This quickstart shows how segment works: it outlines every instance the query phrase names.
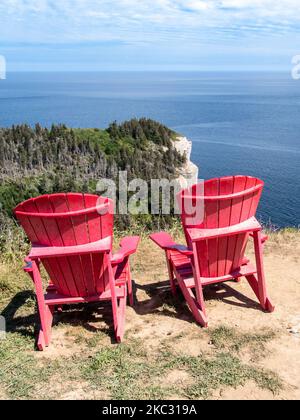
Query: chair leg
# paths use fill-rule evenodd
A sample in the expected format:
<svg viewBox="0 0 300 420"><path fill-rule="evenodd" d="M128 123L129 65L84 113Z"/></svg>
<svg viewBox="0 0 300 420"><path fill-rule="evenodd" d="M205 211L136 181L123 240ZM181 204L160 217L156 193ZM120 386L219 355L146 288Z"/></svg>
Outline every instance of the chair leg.
<svg viewBox="0 0 300 420"><path fill-rule="evenodd" d="M34 281L36 293L37 303L39 312L41 327L39 334L38 341L37 345L39 350L42 351L50 345L54 308L47 305L46 304L43 289L42 280L40 274L39 268L35 261L32 264L32 276Z"/></svg>
<svg viewBox="0 0 300 420"><path fill-rule="evenodd" d="M116 339L119 344L123 341L125 330L125 315L126 309L127 293L127 289L125 286L124 291L125 296L120 299L119 298L118 312L117 316L118 320L117 322L118 322L116 330Z"/></svg>
<svg viewBox="0 0 300 420"><path fill-rule="evenodd" d="M51 338L51 333L53 318L54 309L53 307L49 307L45 304L45 312L43 317L40 316L41 322L41 327L39 333L37 344L38 350L40 351L44 351L46 347L49 347Z"/></svg>
<svg viewBox="0 0 300 420"><path fill-rule="evenodd" d="M40 318L41 327L38 339L38 350L42 351L50 345L52 324L53 320L53 316L54 308L50 307L46 305L44 293L42 280L38 264L34 261L32 261L32 268L28 273L34 282L37 302Z"/></svg>
<svg viewBox="0 0 300 420"><path fill-rule="evenodd" d="M261 235L261 232L255 232L254 235L254 241L256 261L257 271L257 279L255 275L251 276L248 276L247 279L249 283L257 297L263 309L269 312L273 312L275 308L268 297L265 277L263 257L263 247Z"/></svg>
<svg viewBox="0 0 300 420"><path fill-rule="evenodd" d="M30 266L24 268L33 281L35 286L36 296L40 320L41 325L37 342L37 346L40 351L42 351L50 345L52 324L53 320L54 307L50 307L45 303L45 299L43 289L41 275L40 277L39 265L34 261L26 261L30 262Z"/></svg>
<svg viewBox="0 0 300 420"><path fill-rule="evenodd" d="M134 307L134 296L133 291L132 278L131 274L130 265L128 261L127 272L127 284L129 300L130 306Z"/></svg>
<svg viewBox="0 0 300 420"><path fill-rule="evenodd" d="M123 297L118 299L117 297L114 272L107 255L108 263L108 270L109 280L111 295L111 300L113 316L114 330L117 342L120 343L123 339L125 328L125 315L127 296L127 283L122 286L124 293Z"/></svg>
<svg viewBox="0 0 300 420"><path fill-rule="evenodd" d="M167 267L168 267L169 278L171 289L173 296L177 296L176 279L174 273L174 271L172 267L172 263L170 259L170 255L169 252L166 252Z"/></svg>
<svg viewBox="0 0 300 420"><path fill-rule="evenodd" d="M208 326L208 322L205 309L204 300L202 301L202 305L199 301L195 296L190 288L187 288L185 283L183 279L178 279L178 282L182 292L190 309L196 320L202 327L207 328Z"/></svg>
<svg viewBox="0 0 300 420"><path fill-rule="evenodd" d="M253 291L258 299L263 309L270 313L274 312L275 308L274 306L268 297L266 297L266 301L265 302L261 302L260 299L259 282L256 276L254 275L250 275L252 276L247 276L246 278Z"/></svg>

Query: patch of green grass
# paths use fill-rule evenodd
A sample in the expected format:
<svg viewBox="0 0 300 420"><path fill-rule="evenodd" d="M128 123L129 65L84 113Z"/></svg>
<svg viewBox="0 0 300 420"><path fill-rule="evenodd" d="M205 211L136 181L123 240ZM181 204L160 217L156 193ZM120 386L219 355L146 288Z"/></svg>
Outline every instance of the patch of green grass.
<svg viewBox="0 0 300 420"><path fill-rule="evenodd" d="M166 346L161 349L161 353L150 357L144 351L139 343L133 343L129 345L123 345L116 347L105 347L94 356L83 368L83 378L89 381L96 387L104 387L108 389L113 399L146 399L157 398L161 399L170 397L175 391L177 395L193 399L206 399L210 397L213 390L229 387L237 388L239 386L243 386L249 381L254 381L260 388L269 390L276 395L282 387L281 380L272 372L253 366L245 364L237 357L233 356L229 353L218 353L213 357L203 354L197 357L175 354ZM187 386L179 385L175 388L163 383L163 378L174 369L186 371L193 379L193 383Z"/></svg>
<svg viewBox="0 0 300 420"><path fill-rule="evenodd" d="M16 294L25 290L33 290L33 286L32 282L29 277L22 269L22 259L17 263L0 263L0 312L1 310L1 302L5 300L13 298Z"/></svg>
<svg viewBox="0 0 300 420"><path fill-rule="evenodd" d="M105 390L110 398L115 400L138 399L166 399L172 395L194 399L208 399L214 390L230 387L244 386L247 382L253 380L261 389L267 389L275 394L283 387L279 378L272 372L253 366L243 364L239 358L227 353L218 353L213 357L204 354L197 357L175 354L168 348L163 348L161 353L148 354L140 341L136 341L126 344L102 347L95 355L90 355L88 351L82 351L68 358L61 357L56 360L52 360L41 358L37 360L32 348L32 340L18 333L13 334L9 333L6 340L0 341L0 380L4 391L7 396L14 399L57 398L64 394L58 395L55 385L49 385L50 379L58 375L62 383L86 381L89 385L90 390ZM163 379L175 369L186 371L192 379L192 384L179 384L175 386L169 386Z"/></svg>
<svg viewBox="0 0 300 420"><path fill-rule="evenodd" d="M102 342L105 336L109 334L109 330L108 329L107 334L101 331L97 332L94 333L91 337L80 335L76 335L75 340L75 344L78 344L87 346L89 349L96 348L99 346L101 346L101 342Z"/></svg>
<svg viewBox="0 0 300 420"><path fill-rule="evenodd" d="M228 353L221 353L212 358L203 356L194 357L190 356L179 356L174 362L174 367L187 369L194 379L194 384L188 386L185 390L186 397L193 399L205 399L209 398L213 390L216 390L229 387L235 388L245 385L247 381L253 380L260 388L266 389L275 394L282 388L282 384L279 378L273 372L267 371L251 366L244 364L237 358Z"/></svg>
<svg viewBox="0 0 300 420"><path fill-rule="evenodd" d="M6 395L11 398L16 399L34 398L37 384L41 386L47 383L51 373L51 367L48 365L39 365L35 359L32 346L32 340L29 338L16 333L14 334L8 333L6 339L0 341L0 381Z"/></svg>
<svg viewBox="0 0 300 420"><path fill-rule="evenodd" d="M98 352L83 366L82 373L84 379L90 381L94 387L104 387L109 390L112 398L118 400L132 399L155 398L159 394L162 398L163 390L152 382L153 376L157 371L149 359L147 361L147 356L140 342L135 341L129 345L123 345L104 347Z"/></svg>
<svg viewBox="0 0 300 420"><path fill-rule="evenodd" d="M127 344L103 346L95 353L89 352L93 346L85 342L86 348L82 348L79 352L71 357L60 357L54 360L43 358L36 359L36 355L33 351L32 338L16 333L9 333L6 340L0 341L0 380L4 391L7 396L14 399L57 398L63 395L63 389L58 396L56 387L61 387L69 381L89 383L89 389L96 391L103 390L111 398L115 400L138 399L142 400L153 399L166 399L173 395L193 399L208 399L214 390L232 387L244 386L248 381L254 381L260 388L269 390L275 394L279 392L282 387L281 380L273 372L265 370L251 364L244 364L238 357L226 352L218 352L213 356L205 354L198 356L179 355L173 352L171 348L166 345L153 353L148 353L141 341L133 340ZM179 383L171 386L164 379L174 370L186 371L192 380L190 384ZM49 381L57 374L62 384L54 381L54 385L49 385ZM97 345L101 347L101 340L99 335Z"/></svg>
<svg viewBox="0 0 300 420"><path fill-rule="evenodd" d="M265 349L266 344L271 341L276 337L276 333L271 330L267 330L261 331L254 333L240 333L238 330L222 326L215 329L208 330L208 333L210 336L212 344L219 350L227 349L232 351L239 352L246 347L249 347L251 351L261 354Z"/></svg>

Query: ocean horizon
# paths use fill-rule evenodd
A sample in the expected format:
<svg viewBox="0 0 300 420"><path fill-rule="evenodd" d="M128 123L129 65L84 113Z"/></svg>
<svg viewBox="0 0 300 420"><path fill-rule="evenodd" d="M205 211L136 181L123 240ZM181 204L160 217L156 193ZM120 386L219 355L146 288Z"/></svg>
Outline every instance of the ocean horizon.
<svg viewBox="0 0 300 420"><path fill-rule="evenodd" d="M6 127L19 124L40 125L65 124L71 127L91 127L106 128L110 122L142 117L152 118L170 127L193 142L192 160L200 168L200 178L207 179L220 176L241 174L257 176L264 180L266 185L258 216L262 222L278 227L300 226L300 188L300 81L294 81L289 73L249 72L180 72L176 71L122 72L47 72L7 73L7 80L0 80L0 127Z"/></svg>

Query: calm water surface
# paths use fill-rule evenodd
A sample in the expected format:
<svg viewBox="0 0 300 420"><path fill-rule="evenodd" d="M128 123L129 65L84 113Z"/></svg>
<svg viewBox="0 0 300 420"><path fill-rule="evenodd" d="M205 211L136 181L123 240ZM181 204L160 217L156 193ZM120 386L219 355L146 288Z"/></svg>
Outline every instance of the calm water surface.
<svg viewBox="0 0 300 420"><path fill-rule="evenodd" d="M259 210L259 217L266 222L270 221L277 226L300 226L300 81L293 81L289 74L249 73L165 73L30 73L8 74L8 79L0 82L0 127L21 123L49 125L53 123L63 123L75 127L105 127L113 120L120 121L134 117L146 116L162 122L193 140L193 160L200 168L200 176L206 179L217 176L240 174L254 175L262 178L266 183L265 193Z"/></svg>

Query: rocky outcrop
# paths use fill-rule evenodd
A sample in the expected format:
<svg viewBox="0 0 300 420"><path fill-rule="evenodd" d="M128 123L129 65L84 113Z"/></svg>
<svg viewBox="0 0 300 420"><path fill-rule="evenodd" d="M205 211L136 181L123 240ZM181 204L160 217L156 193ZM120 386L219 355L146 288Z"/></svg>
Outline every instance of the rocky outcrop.
<svg viewBox="0 0 300 420"><path fill-rule="evenodd" d="M177 137L176 141L174 142L174 146L179 153L186 156L186 162L183 167L179 171L179 181L183 188L194 185L198 182L199 169L191 160L192 146L192 142L185 137Z"/></svg>

